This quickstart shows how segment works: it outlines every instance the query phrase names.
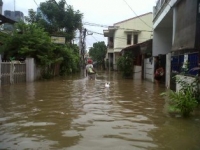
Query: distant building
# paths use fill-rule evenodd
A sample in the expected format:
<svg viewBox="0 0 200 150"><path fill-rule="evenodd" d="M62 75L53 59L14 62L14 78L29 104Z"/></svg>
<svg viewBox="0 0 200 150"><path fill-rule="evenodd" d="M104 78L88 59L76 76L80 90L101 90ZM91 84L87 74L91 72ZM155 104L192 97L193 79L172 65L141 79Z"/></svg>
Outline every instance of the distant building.
<svg viewBox="0 0 200 150"><path fill-rule="evenodd" d="M24 14L20 11L15 11L5 10L4 12L4 16L13 20L17 21L24 20Z"/></svg>
<svg viewBox="0 0 200 150"><path fill-rule="evenodd" d="M107 30L103 30L104 36L104 37L108 37L108 44L107 48L106 61L107 59L110 65L111 63L110 68L117 70L117 61L120 56L120 54L121 50L129 46L137 44L145 41L151 38L152 24L152 16L153 16L151 12L138 16L125 20L119 22L114 24L114 26L109 26ZM144 22L145 20L145 24Z"/></svg>
<svg viewBox="0 0 200 150"><path fill-rule="evenodd" d="M8 18L17 22L21 20L24 21L24 14L20 11L15 11L5 10L4 12L4 16ZM9 31L13 30L13 25L9 24L5 23L7 24L4 24L4 30L9 30Z"/></svg>

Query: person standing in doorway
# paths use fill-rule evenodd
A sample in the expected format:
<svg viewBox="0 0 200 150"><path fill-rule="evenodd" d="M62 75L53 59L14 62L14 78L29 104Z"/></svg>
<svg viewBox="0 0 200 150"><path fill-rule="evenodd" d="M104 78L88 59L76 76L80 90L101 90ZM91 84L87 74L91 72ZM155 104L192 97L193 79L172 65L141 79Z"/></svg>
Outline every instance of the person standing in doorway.
<svg viewBox="0 0 200 150"><path fill-rule="evenodd" d="M156 85L160 85L159 84L161 81L164 75L164 70L159 61L159 58L157 57L155 57L155 66L154 77Z"/></svg>

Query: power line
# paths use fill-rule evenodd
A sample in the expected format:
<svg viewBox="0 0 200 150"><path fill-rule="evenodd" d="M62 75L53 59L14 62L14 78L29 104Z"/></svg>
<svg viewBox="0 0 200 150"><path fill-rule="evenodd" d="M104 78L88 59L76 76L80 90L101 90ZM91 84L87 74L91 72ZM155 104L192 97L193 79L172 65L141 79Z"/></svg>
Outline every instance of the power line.
<svg viewBox="0 0 200 150"><path fill-rule="evenodd" d="M113 37L119 40L127 40L127 38L125 37ZM90 32L101 35L105 35L103 34L98 32L92 31L90 29ZM148 38L139 38L142 39L147 39L148 41ZM150 37L150 39L151 39L151 38Z"/></svg>
<svg viewBox="0 0 200 150"><path fill-rule="evenodd" d="M94 26L98 27L102 27L105 28L103 27L108 28L111 26L107 25L103 25L94 23L84 22L83 25ZM154 31L144 30L140 30L127 28L123 28L116 26L113 27L117 27L117 29L125 30L129 30L140 31L148 32L152 32Z"/></svg>
<svg viewBox="0 0 200 150"><path fill-rule="evenodd" d="M127 4L126 0L123 0L127 5L133 12L142 22L152 29L152 27L150 26L138 16L128 3Z"/></svg>
<svg viewBox="0 0 200 150"><path fill-rule="evenodd" d="M34 0L33 0L35 4L39 7L36 1Z"/></svg>
<svg viewBox="0 0 200 150"><path fill-rule="evenodd" d="M98 40L92 35L92 36L98 43Z"/></svg>

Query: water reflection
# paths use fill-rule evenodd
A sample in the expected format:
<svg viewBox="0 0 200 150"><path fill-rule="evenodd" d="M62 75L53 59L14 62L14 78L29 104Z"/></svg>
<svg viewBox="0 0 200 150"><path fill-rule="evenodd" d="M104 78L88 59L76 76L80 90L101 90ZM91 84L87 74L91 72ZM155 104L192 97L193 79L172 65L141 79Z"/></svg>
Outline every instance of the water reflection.
<svg viewBox="0 0 200 150"><path fill-rule="evenodd" d="M162 88L156 88L152 83L138 80L124 80L116 73L98 73L96 81L91 81L86 78L80 78L80 76L72 76L65 78L61 78L47 81L1 87L0 104L0 149L49 149L88 150L107 150L111 149L120 150L149 150L153 149L157 150L164 149L199 149L200 147L198 140L200 137L199 125L200 125L199 114L187 120L179 118L171 118L164 110L165 100L158 95L166 89ZM106 81L111 81L110 88L104 86Z"/></svg>

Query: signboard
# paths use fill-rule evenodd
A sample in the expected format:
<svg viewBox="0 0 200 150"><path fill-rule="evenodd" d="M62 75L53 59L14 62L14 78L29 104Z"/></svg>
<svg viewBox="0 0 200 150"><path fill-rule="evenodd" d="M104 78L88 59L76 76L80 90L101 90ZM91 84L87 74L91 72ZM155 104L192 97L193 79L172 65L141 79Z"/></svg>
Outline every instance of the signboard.
<svg viewBox="0 0 200 150"><path fill-rule="evenodd" d="M54 43L61 44L65 44L65 37L61 37L51 36L51 41Z"/></svg>

